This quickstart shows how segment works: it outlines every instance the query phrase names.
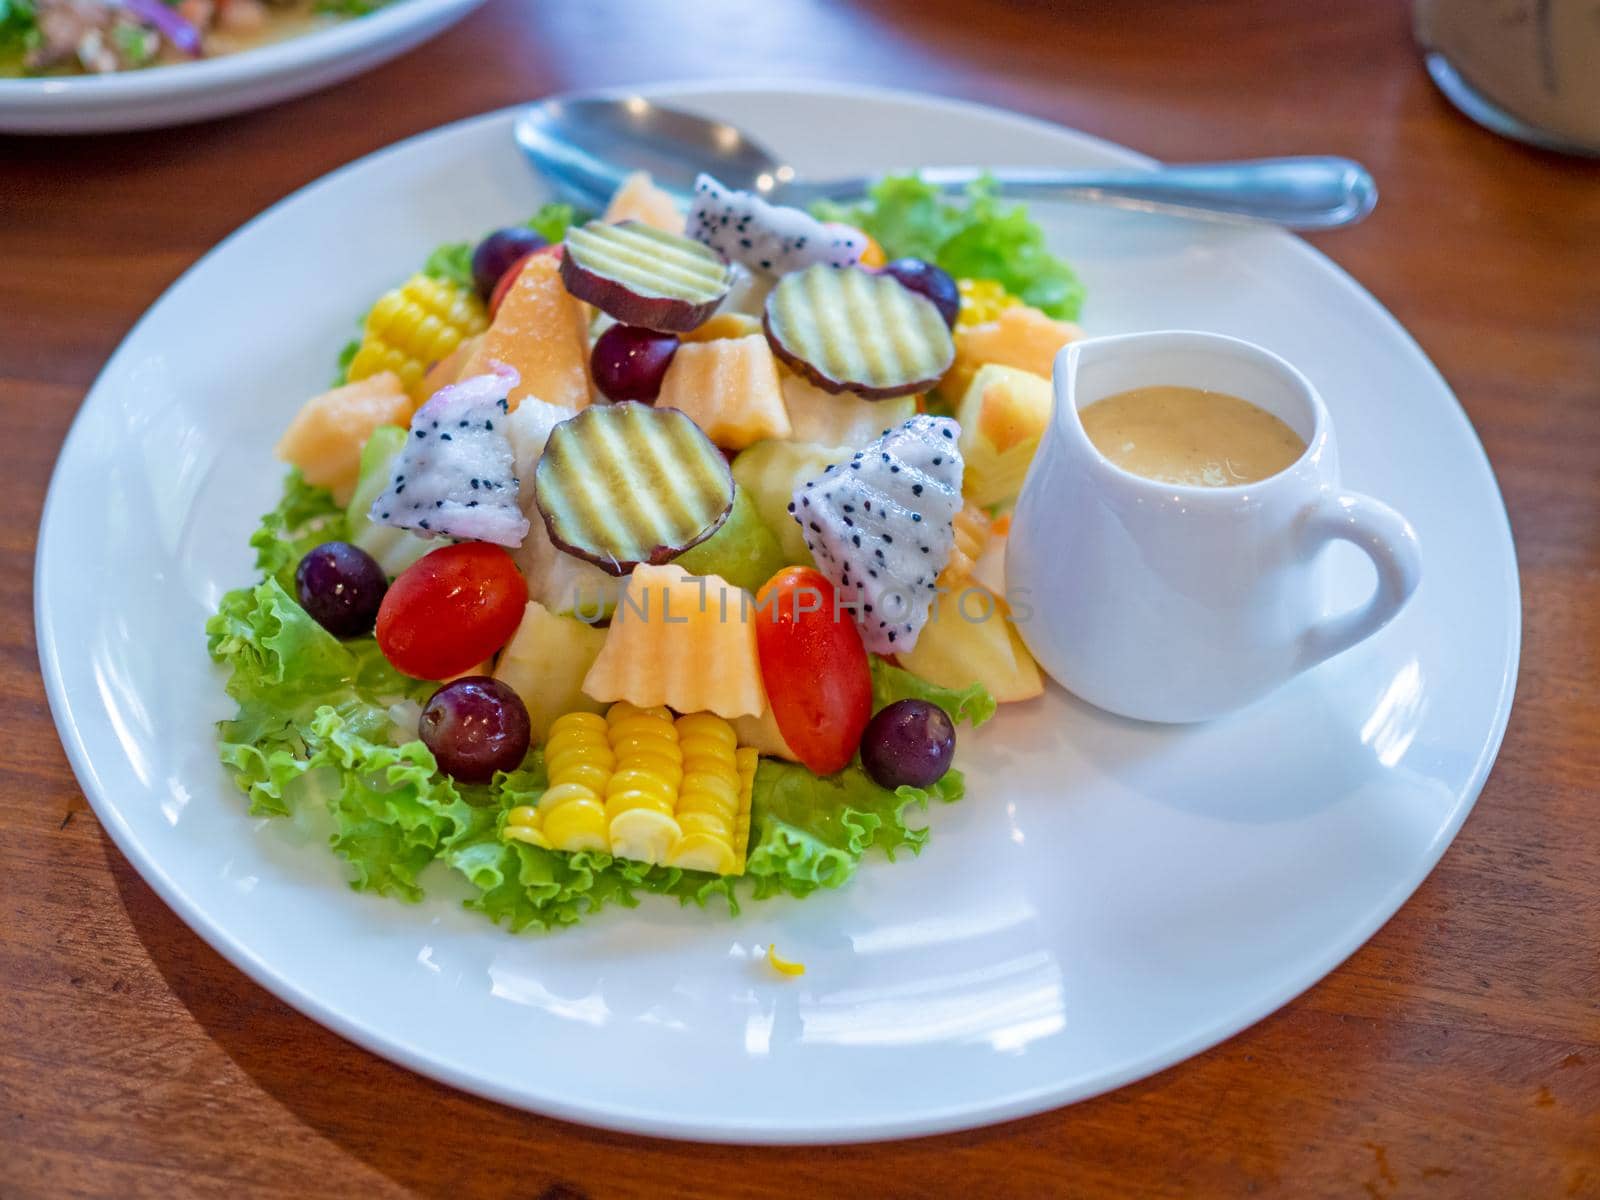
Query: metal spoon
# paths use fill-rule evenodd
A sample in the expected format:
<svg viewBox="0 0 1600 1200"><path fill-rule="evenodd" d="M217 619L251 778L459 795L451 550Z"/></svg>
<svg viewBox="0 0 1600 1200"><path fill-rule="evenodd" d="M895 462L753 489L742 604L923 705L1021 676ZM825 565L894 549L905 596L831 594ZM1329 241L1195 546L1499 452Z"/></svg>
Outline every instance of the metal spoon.
<svg viewBox="0 0 1600 1200"><path fill-rule="evenodd" d="M707 172L731 187L758 191L773 201L802 207L818 199L847 200L862 197L873 180L867 176L816 182L800 178L772 152L735 127L642 99L569 97L550 99L525 109L516 122L515 137L522 150L562 195L584 207L599 210L629 172L647 169L658 184L687 203L697 174ZM1161 165L1154 168L1087 169L919 167L923 180L953 193L987 172L1006 193L1044 198L1094 201L1138 210L1173 212L1222 220L1268 222L1299 230L1329 229L1361 221L1375 206L1378 190L1369 172L1360 164L1342 157L1310 156L1229 162Z"/></svg>

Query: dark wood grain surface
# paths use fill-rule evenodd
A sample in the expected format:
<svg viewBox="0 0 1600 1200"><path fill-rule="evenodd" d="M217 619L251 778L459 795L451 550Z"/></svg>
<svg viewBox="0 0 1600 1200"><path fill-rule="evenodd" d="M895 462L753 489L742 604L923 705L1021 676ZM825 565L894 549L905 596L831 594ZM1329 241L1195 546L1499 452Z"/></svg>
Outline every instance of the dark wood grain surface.
<svg viewBox="0 0 1600 1200"><path fill-rule="evenodd" d="M168 132L60 140L0 139L0 392L6 424L0 498L0 1196L507 1196L1128 1196L1245 1195L1600 1197L1600 169L1507 144L1457 118L1424 78L1396 0L1323 5L1177 0L1059 4L966 0L657 0L495 0L432 44L345 86L269 111ZM396 139L466 115L573 86L737 76L834 79L906 86L1012 106L1174 159L1323 151L1361 157L1380 179L1384 203L1366 225L1314 240L1397 314L1454 385L1496 467L1517 537L1527 626L1517 702L1498 764L1461 835L1415 898L1349 962L1290 1006L1210 1053L1104 1098L985 1131L883 1146L799 1151L699 1147L592 1132L455 1094L364 1053L291 1011L208 950L144 885L101 832L74 782L46 711L34 650L30 586L36 525L50 468L71 416L102 363L141 312L210 245L263 207L329 170Z"/></svg>

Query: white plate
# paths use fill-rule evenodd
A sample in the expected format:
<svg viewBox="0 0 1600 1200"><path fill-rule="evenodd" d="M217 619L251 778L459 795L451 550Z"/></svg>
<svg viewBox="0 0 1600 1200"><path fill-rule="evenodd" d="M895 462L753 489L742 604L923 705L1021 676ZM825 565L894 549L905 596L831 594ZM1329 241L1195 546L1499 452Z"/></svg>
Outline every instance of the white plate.
<svg viewBox="0 0 1600 1200"><path fill-rule="evenodd" d="M399 0L371 15L253 49L200 61L106 75L0 79L0 133L69 133L106 132L183 124L269 105L337 83L381 64L443 31L480 5L484 0Z"/></svg>
<svg viewBox="0 0 1600 1200"><path fill-rule="evenodd" d="M1055 691L963 741L969 799L930 815L934 834L921 858L868 862L844 891L749 905L738 921L653 899L552 937L514 937L459 909L446 871L420 908L356 894L342 886L342 864L286 823L251 820L215 760L211 723L230 710L203 651L201 625L223 591L251 578L246 536L279 489L270 446L300 401L322 387L357 314L442 240L471 235L529 212L543 196L511 145L511 113L495 113L414 139L341 170L257 217L194 267L144 316L97 381L61 454L39 539L36 622L50 700L70 758L107 831L181 918L266 988L357 1043L440 1080L513 1104L610 1128L743 1142L853 1140L949 1130L1045 1109L1137 1079L1206 1048L1268 1013L1333 969L1408 898L1459 829L1490 767L1508 715L1521 632L1517 580L1507 518L1481 447L1443 380L1397 323L1348 277L1298 240L1281 233L1075 207L1037 210L1088 283L1090 329L1205 328L1249 338L1295 361L1321 390L1340 430L1347 485L1394 503L1416 524L1427 564L1413 604L1383 633L1240 716L1202 728L1149 727L1110 718ZM673 101L744 125L806 172L867 172L888 163L1118 164L1141 159L1092 138L1002 112L897 93L728 88L672 91ZM770 941L809 968L801 980L779 980L755 955ZM1354 568L1340 578L1348 601L1368 585Z"/></svg>

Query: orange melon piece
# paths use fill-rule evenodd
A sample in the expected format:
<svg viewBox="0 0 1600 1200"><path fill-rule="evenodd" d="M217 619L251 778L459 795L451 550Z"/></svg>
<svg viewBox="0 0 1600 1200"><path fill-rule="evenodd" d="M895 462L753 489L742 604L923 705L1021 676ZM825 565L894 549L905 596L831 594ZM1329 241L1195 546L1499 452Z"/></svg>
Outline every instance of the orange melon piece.
<svg viewBox="0 0 1600 1200"><path fill-rule="evenodd" d="M764 335L753 335L680 345L663 379L656 406L678 408L686 414L721 448L737 451L765 439L786 439L793 433L782 395L776 361Z"/></svg>
<svg viewBox="0 0 1600 1200"><path fill-rule="evenodd" d="M359 479L361 451L371 433L382 425L408 426L416 406L396 373L387 370L321 394L305 402L275 447L276 456L298 468L307 482L330 490L339 505L347 505Z"/></svg>
<svg viewBox="0 0 1600 1200"><path fill-rule="evenodd" d="M768 707L757 656L754 598L716 575L692 576L674 564L655 566L645 564L634 568L620 599L599 654L583 681L582 691L592 699L600 702L626 701L640 708L664 706L682 713L709 711L727 719L761 714Z"/></svg>
<svg viewBox="0 0 1600 1200"><path fill-rule="evenodd" d="M686 227L686 215L681 211L668 193L654 184L648 172L638 171L628 176L613 195L601 219L608 224L628 220L635 220L665 232L682 235Z"/></svg>
<svg viewBox="0 0 1600 1200"><path fill-rule="evenodd" d="M496 361L519 371L519 384L508 395L512 410L528 395L574 409L585 407L590 398L589 353L585 307L567 292L559 274L559 264L554 255L538 254L530 258L505 295L491 325L459 369L458 377L465 378L489 372Z"/></svg>
<svg viewBox="0 0 1600 1200"><path fill-rule="evenodd" d="M430 397L443 387L456 382L462 378L461 369L471 357L483 337L479 334L465 339L448 355L431 366L425 375L418 393L425 398Z"/></svg>
<svg viewBox="0 0 1600 1200"><path fill-rule="evenodd" d="M1082 330L1075 324L1052 319L1038 309L1023 304L1004 309L995 320L954 331L956 352L952 366L941 381L939 390L946 397L959 398L965 395L974 376L982 365L991 363L1014 367L1050 379L1055 355L1063 346L1082 337Z"/></svg>

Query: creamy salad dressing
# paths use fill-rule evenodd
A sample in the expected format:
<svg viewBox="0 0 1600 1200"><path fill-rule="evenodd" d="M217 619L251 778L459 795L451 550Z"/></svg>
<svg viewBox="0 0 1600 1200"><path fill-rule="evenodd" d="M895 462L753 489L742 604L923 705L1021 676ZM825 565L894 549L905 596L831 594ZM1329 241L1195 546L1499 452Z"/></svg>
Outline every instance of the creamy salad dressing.
<svg viewBox="0 0 1600 1200"><path fill-rule="evenodd" d="M1229 394L1181 386L1162 385L1134 389L1107 397L1081 409L1078 415L1092 444L1108 459L1128 472L1155 480L1189 486L1224 487L1254 482L1270 477L1294 463L1306 449L1306 444L1284 421L1249 402Z"/></svg>

